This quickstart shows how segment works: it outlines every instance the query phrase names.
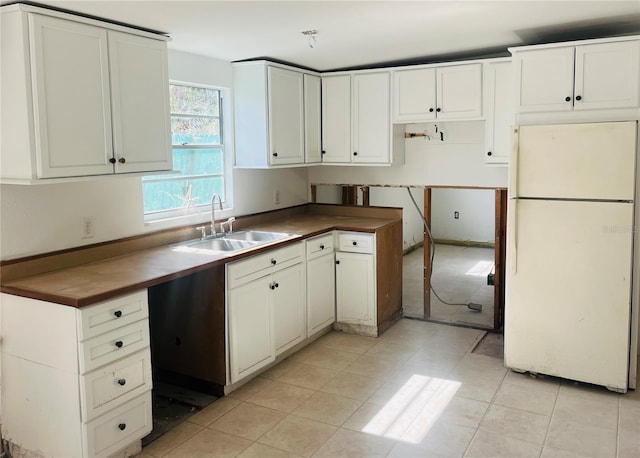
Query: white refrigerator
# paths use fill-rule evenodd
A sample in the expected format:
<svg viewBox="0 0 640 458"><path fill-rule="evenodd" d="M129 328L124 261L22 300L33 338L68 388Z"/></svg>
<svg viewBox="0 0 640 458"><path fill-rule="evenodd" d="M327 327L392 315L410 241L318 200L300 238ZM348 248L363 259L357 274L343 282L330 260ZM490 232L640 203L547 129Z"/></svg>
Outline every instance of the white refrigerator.
<svg viewBox="0 0 640 458"><path fill-rule="evenodd" d="M505 317L504 326L505 365L515 370L550 375L604 386L615 391L624 392L635 384L637 346L637 322L632 324L632 288L634 237L634 209L638 126L635 121L564 125L520 126L513 129L513 146L510 174L508 213Z"/></svg>

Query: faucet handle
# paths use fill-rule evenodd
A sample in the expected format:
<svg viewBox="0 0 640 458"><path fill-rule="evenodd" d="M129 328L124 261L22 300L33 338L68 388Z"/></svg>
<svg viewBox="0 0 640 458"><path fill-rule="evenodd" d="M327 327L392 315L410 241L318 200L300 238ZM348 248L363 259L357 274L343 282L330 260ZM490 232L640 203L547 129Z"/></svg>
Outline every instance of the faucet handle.
<svg viewBox="0 0 640 458"><path fill-rule="evenodd" d="M206 226L198 226L200 227L196 227L196 231L197 230L201 231L201 238L203 241L206 237Z"/></svg>
<svg viewBox="0 0 640 458"><path fill-rule="evenodd" d="M230 217L226 222L228 226L228 231L229 233L233 232L233 222L235 222L236 218L234 217Z"/></svg>

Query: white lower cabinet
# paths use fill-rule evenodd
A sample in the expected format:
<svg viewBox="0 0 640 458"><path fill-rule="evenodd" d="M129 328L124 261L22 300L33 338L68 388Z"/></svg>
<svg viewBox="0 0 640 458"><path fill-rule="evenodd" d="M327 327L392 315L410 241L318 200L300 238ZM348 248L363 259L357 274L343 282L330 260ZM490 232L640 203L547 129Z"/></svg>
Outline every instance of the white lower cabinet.
<svg viewBox="0 0 640 458"><path fill-rule="evenodd" d="M149 338L147 289L129 295L82 308L78 308L5 294L1 294L2 374L1 412L3 439L18 446L23 450L49 456L109 456L132 445L152 431L152 380Z"/></svg>
<svg viewBox="0 0 640 458"><path fill-rule="evenodd" d="M306 240L307 268L307 335L311 336L336 321L335 282L335 264L333 234L328 234Z"/></svg>
<svg viewBox="0 0 640 458"><path fill-rule="evenodd" d="M283 248L273 250L238 261L227 264L227 302L229 325L229 350L230 382L234 383L274 361L276 355L290 348L303 340L306 336L304 324L305 286L303 245L300 241Z"/></svg>
<svg viewBox="0 0 640 458"><path fill-rule="evenodd" d="M336 262L336 298L337 318L338 322L368 326L376 326L377 321L376 312L376 287L375 264L375 236L371 234L364 234L348 232L339 232L338 237L338 250L335 255Z"/></svg>

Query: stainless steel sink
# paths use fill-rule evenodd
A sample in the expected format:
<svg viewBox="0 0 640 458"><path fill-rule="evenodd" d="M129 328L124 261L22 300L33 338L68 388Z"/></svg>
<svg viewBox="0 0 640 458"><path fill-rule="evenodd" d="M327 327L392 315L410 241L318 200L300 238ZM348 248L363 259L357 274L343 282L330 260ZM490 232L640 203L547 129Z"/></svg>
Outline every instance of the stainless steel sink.
<svg viewBox="0 0 640 458"><path fill-rule="evenodd" d="M223 238L230 240L246 241L259 242L268 242L280 240L295 235L295 234L286 233L278 232L262 231L252 230L247 230L245 231L240 231L234 232L230 234L225 235Z"/></svg>

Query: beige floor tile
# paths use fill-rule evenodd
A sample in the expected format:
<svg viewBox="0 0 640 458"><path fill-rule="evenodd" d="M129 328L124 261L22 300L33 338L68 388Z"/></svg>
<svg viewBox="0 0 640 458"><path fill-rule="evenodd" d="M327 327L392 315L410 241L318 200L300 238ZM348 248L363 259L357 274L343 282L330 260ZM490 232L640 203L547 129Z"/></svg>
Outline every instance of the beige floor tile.
<svg viewBox="0 0 640 458"><path fill-rule="evenodd" d="M199 457L234 457L238 455L251 445L251 441L206 428L195 435L170 452L166 457L173 458L181 458L188 457L192 458Z"/></svg>
<svg viewBox="0 0 640 458"><path fill-rule="evenodd" d="M294 415L318 421L336 426L340 426L362 405L362 401L338 396L320 392L316 392L291 413Z"/></svg>
<svg viewBox="0 0 640 458"><path fill-rule="evenodd" d="M207 426L220 417L235 407L241 402L240 400L228 397L225 397L218 399L192 416L188 418L188 421L202 426Z"/></svg>
<svg viewBox="0 0 640 458"><path fill-rule="evenodd" d="M366 402L379 405L384 405L390 401L393 398L402 394L411 384L410 379L410 378L387 381L370 396ZM435 384L434 386L432 390L435 390ZM428 389L427 385L426 389Z"/></svg>
<svg viewBox="0 0 640 458"><path fill-rule="evenodd" d="M451 400L438 420L439 422L468 427L477 428L486 412L489 405L488 403L458 396L454 396Z"/></svg>
<svg viewBox="0 0 640 458"><path fill-rule="evenodd" d="M388 377L387 381L404 382L410 380L412 376L416 375L433 377L434 378L449 378L449 375L457 363L454 361L439 360L441 361L424 361L420 363L406 363L398 365Z"/></svg>
<svg viewBox="0 0 640 458"><path fill-rule="evenodd" d="M465 454L465 458L505 458L528 457L539 457L542 449L541 445L502 436L501 434L497 434L482 430L478 430L469 447Z"/></svg>
<svg viewBox="0 0 640 458"><path fill-rule="evenodd" d="M564 395L569 395L586 399L596 399L603 402L616 403L619 399L624 397L624 395L607 390L605 387L594 385L588 385L563 379L558 393Z"/></svg>
<svg viewBox="0 0 640 458"><path fill-rule="evenodd" d="M314 455L314 457L324 457L328 458L343 457L365 457L369 458L382 457L386 457L396 441L387 439L383 437L357 432L346 429L339 429Z"/></svg>
<svg viewBox="0 0 640 458"><path fill-rule="evenodd" d="M456 394L458 396L464 397L485 402L491 402L501 384L501 380L487 379L476 376L465 376L463 377L450 375L449 379L459 382L461 384Z"/></svg>
<svg viewBox="0 0 640 458"><path fill-rule="evenodd" d="M519 385L503 382L496 394L493 402L499 405L541 414L546 415L550 415L554 407L557 395L555 392L551 391L546 388L526 387Z"/></svg>
<svg viewBox="0 0 640 458"><path fill-rule="evenodd" d="M150 455L143 452L140 452L135 455L133 455L133 458L153 458L153 455Z"/></svg>
<svg viewBox="0 0 640 458"><path fill-rule="evenodd" d="M475 429L462 426L441 424L437 424L420 436L408 438L404 438L396 443L388 456L393 457L413 458L420 457L462 457L464 454L475 433Z"/></svg>
<svg viewBox="0 0 640 458"><path fill-rule="evenodd" d="M532 387L538 389L547 389L550 391L558 392L561 384L560 380L554 377L542 375L541 374L519 373L508 369L504 381L516 385L520 385L526 387Z"/></svg>
<svg viewBox="0 0 640 458"><path fill-rule="evenodd" d="M574 396L562 391L558 396L553 414L554 418L559 421L572 421L578 423L616 430L618 423L618 400L603 398Z"/></svg>
<svg viewBox="0 0 640 458"><path fill-rule="evenodd" d="M398 363L404 363L416 353L421 346L418 344L409 342L405 343L398 343L390 341L380 341L367 351L364 355L385 359L389 359Z"/></svg>
<svg viewBox="0 0 640 458"><path fill-rule="evenodd" d="M373 404L365 401L342 425L342 428L345 428L356 431L364 431L371 422L379 415L385 415L385 413L382 405ZM387 415L389 419L388 424L393 420L393 415L390 411Z"/></svg>
<svg viewBox="0 0 640 458"><path fill-rule="evenodd" d="M302 387L316 390L322 387L338 374L338 371L300 362L292 362L279 376L278 381Z"/></svg>
<svg viewBox="0 0 640 458"><path fill-rule="evenodd" d="M264 445L256 442L254 443L243 452L239 455L239 458L296 458L300 456L288 452Z"/></svg>
<svg viewBox="0 0 640 458"><path fill-rule="evenodd" d="M335 432L338 428L326 424L298 417L289 416L282 421L259 439L259 443L302 456L309 457L323 445Z"/></svg>
<svg viewBox="0 0 640 458"><path fill-rule="evenodd" d="M544 446L542 451L541 458L584 458L584 454L569 451L565 450L556 449L548 446Z"/></svg>
<svg viewBox="0 0 640 458"><path fill-rule="evenodd" d="M271 380L277 380L284 373L294 367L298 362L290 357L285 359L261 374L260 373L260 377Z"/></svg>
<svg viewBox="0 0 640 458"><path fill-rule="evenodd" d="M626 429L624 430L620 430L618 434L617 455L620 458L636 458L640 457L640 430L634 430Z"/></svg>
<svg viewBox="0 0 640 458"><path fill-rule="evenodd" d="M325 346L319 346L304 354L300 358L296 357L296 360L319 367L335 370L342 370L358 358L358 354L332 349ZM293 359L296 355L292 355Z"/></svg>
<svg viewBox="0 0 640 458"><path fill-rule="evenodd" d="M638 432L638 436L640 439L640 403L632 402L628 402L622 398L619 408L619 428Z"/></svg>
<svg viewBox="0 0 640 458"><path fill-rule="evenodd" d="M251 396L245 401L247 402L284 412L289 413L294 410L312 395L314 391L309 389L283 383L278 381L274 381L264 388Z"/></svg>
<svg viewBox="0 0 640 458"><path fill-rule="evenodd" d="M372 395L383 383L381 380L349 373L341 372L319 390L326 393L364 401Z"/></svg>
<svg viewBox="0 0 640 458"><path fill-rule="evenodd" d="M362 355L378 343L377 338L373 337L359 336L359 335L340 333L334 333L332 338L324 345L328 348Z"/></svg>
<svg viewBox="0 0 640 458"><path fill-rule="evenodd" d="M343 371L363 376L385 380L394 370L399 364L395 361L387 359L383 359L373 356L369 356L363 355L346 367Z"/></svg>
<svg viewBox="0 0 640 458"><path fill-rule="evenodd" d="M203 429L202 426L186 421L179 424L165 434L161 436L143 449L144 453L155 457L159 457L163 456L190 438Z"/></svg>
<svg viewBox="0 0 640 458"><path fill-rule="evenodd" d="M264 434L284 418L286 414L275 410L247 403L243 403L218 419L208 426L209 428L254 441Z"/></svg>
<svg viewBox="0 0 640 458"><path fill-rule="evenodd" d="M256 377L238 389L228 394L227 397L237 399L243 401L247 399L264 388L270 385L273 381L260 377Z"/></svg>
<svg viewBox="0 0 640 458"><path fill-rule="evenodd" d="M534 443L543 444L550 421L550 417L548 416L501 406L499 405L491 405L488 409L480 424L480 429L508 437Z"/></svg>
<svg viewBox="0 0 640 458"><path fill-rule="evenodd" d="M545 445L557 449L580 453L585 456L598 457L606 457L615 456L617 435L615 430L607 429L575 422L572 421L558 420L553 416L549 429Z"/></svg>

